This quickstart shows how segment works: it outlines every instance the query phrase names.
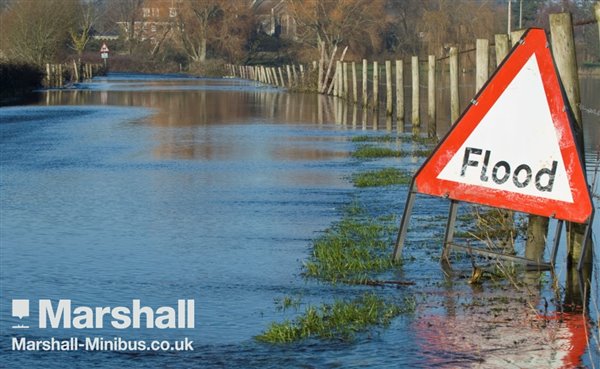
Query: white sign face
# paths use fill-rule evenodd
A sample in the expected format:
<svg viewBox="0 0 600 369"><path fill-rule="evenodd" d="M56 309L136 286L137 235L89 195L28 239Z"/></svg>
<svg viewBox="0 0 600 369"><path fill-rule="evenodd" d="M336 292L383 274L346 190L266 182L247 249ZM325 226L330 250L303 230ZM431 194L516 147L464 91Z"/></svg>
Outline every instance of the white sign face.
<svg viewBox="0 0 600 369"><path fill-rule="evenodd" d="M106 59L108 58L108 53L104 52L102 53L101 54L101 58Z"/></svg>
<svg viewBox="0 0 600 369"><path fill-rule="evenodd" d="M554 125L536 56L532 55L481 121L436 178L464 184L573 203L573 197L559 145L562 132Z"/></svg>

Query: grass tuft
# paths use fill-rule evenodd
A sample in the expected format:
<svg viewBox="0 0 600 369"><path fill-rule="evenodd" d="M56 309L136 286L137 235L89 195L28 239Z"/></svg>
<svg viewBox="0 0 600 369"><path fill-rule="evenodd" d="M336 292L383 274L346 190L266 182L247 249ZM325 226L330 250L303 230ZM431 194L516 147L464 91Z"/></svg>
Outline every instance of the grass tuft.
<svg viewBox="0 0 600 369"><path fill-rule="evenodd" d="M323 235L313 242L313 249L308 261L304 262L304 272L305 276L317 278L333 283L341 282L355 284L368 279L374 273L379 273L391 269L399 264L390 257L390 248L393 242L393 235L396 227L392 223L382 224L380 219L355 219L350 216L346 216L339 222L325 231Z"/></svg>
<svg viewBox="0 0 600 369"><path fill-rule="evenodd" d="M299 307L301 303L301 299L288 296L285 296L281 298L276 298L274 301L276 306L278 310L283 311L285 311L289 309L293 309L297 310Z"/></svg>
<svg viewBox="0 0 600 369"><path fill-rule="evenodd" d="M354 300L336 300L331 304L324 304L318 307L309 306L304 313L292 321L288 320L280 323L272 323L266 331L255 337L258 341L275 344L290 343L312 338L324 340L335 340L350 341L354 339L357 333L364 332L373 327L389 325L392 319L400 314L414 312L416 303L413 297L405 298L402 306L392 302L387 301L373 293L365 293Z"/></svg>
<svg viewBox="0 0 600 369"><path fill-rule="evenodd" d="M426 145L432 145L438 142L437 137L427 137L415 135L409 136L400 136L398 137L390 135L380 136L364 135L353 137L351 141L357 143L367 143L371 142L376 143L386 143L400 141L409 142L413 142Z"/></svg>
<svg viewBox="0 0 600 369"><path fill-rule="evenodd" d="M409 151L405 151L395 150L388 148L369 145L361 145L357 150L352 153L352 158L363 159L381 158L388 157L426 157L430 155L432 151L431 149L420 149Z"/></svg>
<svg viewBox="0 0 600 369"><path fill-rule="evenodd" d="M378 170L360 173L353 175L352 180L356 187L371 187L395 185L408 184L412 181L412 176L402 171L395 168L387 168Z"/></svg>
<svg viewBox="0 0 600 369"><path fill-rule="evenodd" d="M398 140L398 138L390 135L380 136L360 135L362 136L357 136L353 137L351 141L356 143L367 142L394 142Z"/></svg>

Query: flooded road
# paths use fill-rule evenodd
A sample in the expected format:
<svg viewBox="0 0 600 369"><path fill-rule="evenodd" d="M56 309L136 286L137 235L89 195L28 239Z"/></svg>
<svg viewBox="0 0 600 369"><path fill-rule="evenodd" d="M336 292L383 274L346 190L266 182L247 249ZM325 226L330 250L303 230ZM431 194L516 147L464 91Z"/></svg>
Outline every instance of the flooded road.
<svg viewBox="0 0 600 369"><path fill-rule="evenodd" d="M197 79L172 76L112 75L65 91L43 91L37 104L0 109L1 277L0 353L8 367L47 367L58 360L66 367L338 368L437 367L506 367L508 362L520 367L566 367L581 360L588 365L599 357L589 355L572 339L581 335L582 323L573 335L568 324L557 324L553 331L532 328L536 309L552 297L547 288L505 293L522 296L523 306L505 306L513 320L489 316L481 299L502 299L502 294L483 294L480 290L449 284L437 262L444 221L431 225L431 218L446 216L448 205L443 199L423 198L415 210L418 231L412 234L407 250L407 262L394 278L415 281L414 287L379 291L390 296L417 295L416 313L396 318L388 329L378 329L352 342L305 342L289 345L267 345L253 340L272 322L295 317L296 311L279 312L274 300L288 296L301 297L303 306L355 295L373 288L324 284L302 277L302 264L310 252L311 241L337 219L348 203L366 203L374 214L401 214L406 196L406 185L356 191L349 180L351 173L390 165L414 171L424 159L410 157L361 162L349 156L356 147L352 136L398 132L396 123L311 94L293 94L241 80ZM11 299L71 299L76 306L129 306L134 298L149 306L176 306L179 299L195 299L195 329L29 329L15 332L14 325L25 321L11 315ZM169 352L24 352L11 350L11 338L17 336L44 338L92 337L155 340L193 340L194 351ZM591 159L598 153L600 129L591 129L585 151ZM598 271L595 267L593 299L598 300ZM412 143L400 139L392 145L402 147ZM31 304L30 316L38 316L37 305ZM593 232L600 232L597 220Z"/></svg>

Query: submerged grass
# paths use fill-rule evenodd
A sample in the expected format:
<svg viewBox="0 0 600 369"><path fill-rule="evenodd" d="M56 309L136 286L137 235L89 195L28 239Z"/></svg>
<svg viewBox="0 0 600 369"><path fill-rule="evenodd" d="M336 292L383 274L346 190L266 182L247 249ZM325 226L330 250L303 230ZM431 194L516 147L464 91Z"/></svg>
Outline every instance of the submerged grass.
<svg viewBox="0 0 600 369"><path fill-rule="evenodd" d="M359 173L352 176L352 181L356 187L368 187L385 186L403 184L408 184L412 181L412 176L405 172L395 168L386 168L378 170Z"/></svg>
<svg viewBox="0 0 600 369"><path fill-rule="evenodd" d="M398 137L396 137L389 135L382 136L378 136L360 135L362 136L357 136L353 137L351 141L356 143L365 142L394 142L398 140Z"/></svg>
<svg viewBox="0 0 600 369"><path fill-rule="evenodd" d="M304 262L304 275L333 283L344 282L342 283L356 284L369 279L372 274L388 270L399 264L390 257L393 232L395 231L395 225L390 224L382 224L383 220L371 218L360 219L347 215L342 220L335 224L313 243L313 249L308 261Z"/></svg>
<svg viewBox="0 0 600 369"><path fill-rule="evenodd" d="M283 311L285 311L289 309L295 309L297 310L301 303L301 299L299 298L292 297L288 296L285 296L281 298L276 298L274 301L278 310Z"/></svg>
<svg viewBox="0 0 600 369"><path fill-rule="evenodd" d="M472 238L485 243L491 246L496 245L505 248L513 248L516 239L525 239L527 230L525 218L516 216L514 212L501 209L492 208L477 206L473 206L469 212L462 215L457 218L462 224L461 230L455 231L455 236L459 238Z"/></svg>
<svg viewBox="0 0 600 369"><path fill-rule="evenodd" d="M406 297L401 307L398 303L387 301L373 293L365 293L354 300L336 300L331 304L324 304L318 307L308 306L304 313L292 321L288 320L280 323L272 323L266 331L255 337L258 341L276 344L289 343L312 338L324 340L335 340L350 341L354 339L357 333L364 332L373 327L389 325L392 319L400 314L414 312L416 303L413 297Z"/></svg>
<svg viewBox="0 0 600 369"><path fill-rule="evenodd" d="M421 149L406 151L395 150L388 148L369 145L361 145L357 150L352 153L352 157L359 159L383 158L386 157L426 157L430 155L432 151L431 149Z"/></svg>
<svg viewBox="0 0 600 369"><path fill-rule="evenodd" d="M429 145L437 143L437 137L425 137L416 135L408 136L401 136L399 137L390 135L380 136L362 135L353 137L351 141L356 143L379 142L393 142L400 141L413 142L426 145Z"/></svg>

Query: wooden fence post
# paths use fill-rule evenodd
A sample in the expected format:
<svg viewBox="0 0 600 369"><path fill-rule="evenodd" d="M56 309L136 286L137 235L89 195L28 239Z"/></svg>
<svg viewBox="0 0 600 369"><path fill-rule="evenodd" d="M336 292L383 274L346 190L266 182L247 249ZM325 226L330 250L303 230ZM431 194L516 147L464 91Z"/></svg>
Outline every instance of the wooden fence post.
<svg viewBox="0 0 600 369"><path fill-rule="evenodd" d="M368 104L368 74L368 64L366 59L362 59L362 95L363 107L366 108Z"/></svg>
<svg viewBox="0 0 600 369"><path fill-rule="evenodd" d="M274 85L273 77L271 72L271 68L270 67L266 67L267 78L269 86L270 85Z"/></svg>
<svg viewBox="0 0 600 369"><path fill-rule="evenodd" d="M335 45L333 50L331 58L329 62L325 76L323 81L322 88L320 92L323 94L328 86L328 81L331 69L335 56L337 52L337 45Z"/></svg>
<svg viewBox="0 0 600 369"><path fill-rule="evenodd" d="M356 64L353 60L352 65L352 73L353 97L353 103L356 104L357 104L358 100L357 83Z"/></svg>
<svg viewBox="0 0 600 369"><path fill-rule="evenodd" d="M374 60L373 65L373 108L374 110L378 109L379 101L378 95L379 91L379 71L378 62Z"/></svg>
<svg viewBox="0 0 600 369"><path fill-rule="evenodd" d="M80 74L78 68L77 63L74 59L73 62L73 70L75 81L76 82L80 82Z"/></svg>
<svg viewBox="0 0 600 369"><path fill-rule="evenodd" d="M298 76L296 68L296 66L294 63L292 66L292 71L294 83L295 84L297 85L298 83Z"/></svg>
<svg viewBox="0 0 600 369"><path fill-rule="evenodd" d="M386 77L386 114L390 116L392 115L393 109L392 83L392 70L391 63L390 59L385 61Z"/></svg>
<svg viewBox="0 0 600 369"><path fill-rule="evenodd" d="M286 67L287 74L288 80L288 86L291 87L293 86L292 77L291 69L289 64L287 64Z"/></svg>
<svg viewBox="0 0 600 369"><path fill-rule="evenodd" d="M334 74L332 82L330 84L328 89L327 90L327 94L331 94L332 89L334 85L336 82L340 82L340 76L336 76L335 74ZM342 52L342 53L340 57L339 62L343 62L345 55L348 49L347 45ZM336 73L341 73L341 70L336 69ZM337 62L336 65L337 67Z"/></svg>
<svg viewBox="0 0 600 369"><path fill-rule="evenodd" d="M345 96L344 87L344 81L343 64L344 64L342 60L340 60L339 63L339 67L340 67L338 75L337 74L339 86L338 87L338 93L340 98L342 98Z"/></svg>
<svg viewBox="0 0 600 369"><path fill-rule="evenodd" d="M450 92L450 96L451 124L454 124L458 118L460 113L459 100L458 72L458 51L457 47L451 47L449 51Z"/></svg>
<svg viewBox="0 0 600 369"><path fill-rule="evenodd" d="M576 55L573 33L572 18L570 13L560 13L558 14L550 14L550 28L552 43L552 50L557 69L570 105L575 121L577 128L576 139L579 146L583 151L584 145L583 128L583 124L580 106L580 93ZM570 270L578 260L583 250L583 238L585 230L585 225L574 223L567 223L567 245L568 249L567 260L567 264ZM593 256L591 244L591 237L588 241L587 253L584 256L584 264L591 270L592 260Z"/></svg>
<svg viewBox="0 0 600 369"><path fill-rule="evenodd" d="M51 87L51 67L49 63L46 63L46 85L47 87Z"/></svg>
<svg viewBox="0 0 600 369"><path fill-rule="evenodd" d="M348 64L347 62L343 62L342 67L342 71L343 71L342 75L343 83L343 98L348 99L349 95L348 88Z"/></svg>
<svg viewBox="0 0 600 369"><path fill-rule="evenodd" d="M403 64L403 60L396 60L396 111L397 125L400 127L404 125L404 99Z"/></svg>
<svg viewBox="0 0 600 369"><path fill-rule="evenodd" d="M483 86L486 82L488 78L489 70L489 43L488 39L476 39L476 79L475 92L477 93Z"/></svg>
<svg viewBox="0 0 600 369"><path fill-rule="evenodd" d="M63 66L64 65L60 64L58 66L58 87L63 87Z"/></svg>
<svg viewBox="0 0 600 369"><path fill-rule="evenodd" d="M286 87L285 81L283 76L283 72L281 67L278 67L278 71L280 82L281 80L282 87Z"/></svg>
<svg viewBox="0 0 600 369"><path fill-rule="evenodd" d="M341 63L338 59L338 61L336 61L336 68L333 77L334 79L333 96L339 97L341 95L341 91L340 91L342 87L340 82L341 80L341 73L342 75L341 67Z"/></svg>
<svg viewBox="0 0 600 369"><path fill-rule="evenodd" d="M275 68L276 67L271 67L270 69L273 76L274 84L278 86L280 86L281 85L279 79L278 81L277 72Z"/></svg>
<svg viewBox="0 0 600 369"><path fill-rule="evenodd" d="M513 46L519 41L523 34L524 34L525 30L515 30L510 33L511 43Z"/></svg>
<svg viewBox="0 0 600 369"><path fill-rule="evenodd" d="M600 1L596 1L595 5L594 6L594 12L596 20L598 27L599 37L600 35Z"/></svg>
<svg viewBox="0 0 600 369"><path fill-rule="evenodd" d="M419 92L419 63L418 56L414 56L411 58L412 76L412 101L411 122L414 127L420 127L420 115Z"/></svg>
<svg viewBox="0 0 600 369"><path fill-rule="evenodd" d="M494 39L495 41L496 67L497 66L501 65L500 64L504 59L507 55L509 50L508 35L504 34L496 34Z"/></svg>
<svg viewBox="0 0 600 369"><path fill-rule="evenodd" d="M324 82L323 81L324 65L323 65L325 61L324 59L325 55L325 49L323 46L321 49L321 54L320 58L318 62L317 91L318 93L322 93L323 86Z"/></svg>
<svg viewBox="0 0 600 369"><path fill-rule="evenodd" d="M437 137L436 116L436 86L435 82L436 72L436 60L435 55L429 55L428 58L428 137Z"/></svg>

